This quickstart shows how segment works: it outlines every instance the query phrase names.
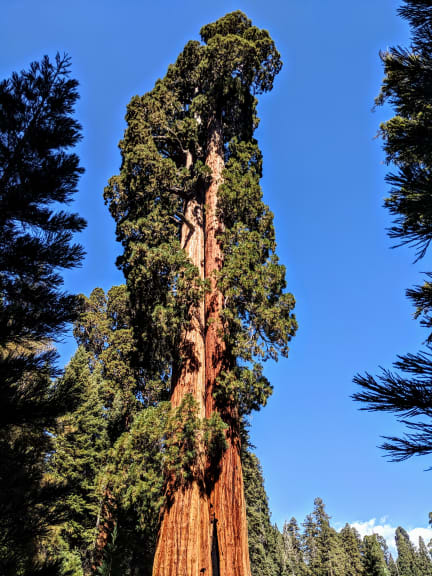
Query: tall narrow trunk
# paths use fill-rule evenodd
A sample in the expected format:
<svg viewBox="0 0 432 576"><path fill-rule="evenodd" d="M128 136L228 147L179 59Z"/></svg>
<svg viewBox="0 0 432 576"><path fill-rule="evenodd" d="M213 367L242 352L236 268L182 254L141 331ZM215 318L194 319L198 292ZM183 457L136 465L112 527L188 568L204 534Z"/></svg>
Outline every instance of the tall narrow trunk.
<svg viewBox="0 0 432 576"><path fill-rule="evenodd" d="M168 482L167 493L167 503L162 513L162 518L154 561L153 576L206 576L211 574L211 526L209 517L207 497L204 485L204 470L198 470L196 479L179 488ZM172 407L178 407L186 394L191 394L197 403L200 418L205 417L205 322L204 303L203 299L191 313L191 324L183 335L182 352L186 359L174 384L171 399ZM185 209L185 218L189 224L184 223L181 232L181 245L193 263L198 268L200 277L204 279L204 235L202 201L199 197L189 200ZM185 166L190 167L192 159L189 153Z"/></svg>
<svg viewBox="0 0 432 576"><path fill-rule="evenodd" d="M111 539L113 530L116 522L115 517L116 502L112 493L109 485L105 485L99 507L95 530L96 531L96 535L91 555L92 571L96 572L96 571L101 565L104 559L105 550L107 545Z"/></svg>
<svg viewBox="0 0 432 576"><path fill-rule="evenodd" d="M238 420L233 412L227 409L220 414L228 426L226 434L227 448L222 457L211 487L209 501L211 518L213 525L213 537L216 541L219 558L213 562L213 576L250 576L246 512L242 472L240 457L240 443L238 425ZM223 263L223 254L217 238L222 226L217 210L218 191L222 181L222 173L224 166L222 129L219 123L214 120L211 130L206 162L212 172L212 180L206 191L205 202L205 277L210 283L210 289L205 298L206 337L205 342L206 416L209 417L217 408L214 401L214 391L219 374L227 367L227 354L223 336L223 327L221 321L221 313L223 309L223 296L217 286L216 273L221 270Z"/></svg>

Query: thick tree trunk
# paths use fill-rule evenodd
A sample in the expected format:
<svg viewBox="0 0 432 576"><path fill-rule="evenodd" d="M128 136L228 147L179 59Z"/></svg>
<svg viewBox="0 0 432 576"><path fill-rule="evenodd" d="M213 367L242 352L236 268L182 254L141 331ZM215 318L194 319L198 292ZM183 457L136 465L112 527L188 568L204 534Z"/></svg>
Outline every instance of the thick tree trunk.
<svg viewBox="0 0 432 576"><path fill-rule="evenodd" d="M163 512L152 576L250 576L246 512L240 454L238 420L233 412L227 409L220 414L228 426L226 434L227 448L218 464L208 463L207 469L198 470L197 479L180 488L171 483L167 489L167 504ZM206 163L211 168L212 180L205 193L205 217L202 208L202 200L198 198L189 200L185 212L185 218L194 228L184 224L182 228L182 245L191 260L198 267L201 277L209 280L210 289L192 315L191 325L184 335L183 353L186 359L173 389L171 400L173 407L179 406L186 393L192 394L198 405L199 416L209 418L217 409L213 394L218 376L227 367L227 352L222 333L221 313L223 309L223 295L217 287L216 274L223 266L223 254L217 238L222 226L217 213L218 192L224 166L221 126L215 122L211 127Z"/></svg>
<svg viewBox="0 0 432 576"><path fill-rule="evenodd" d="M162 518L154 561L153 576L208 576L211 572L210 523L207 498L204 485L204 470L201 462L202 469L196 471L196 479L179 488L172 482L168 483L167 492L167 503L162 513ZM200 419L205 417L205 327L204 300L192 311L190 327L184 333L181 353L186 359L177 378L172 391L171 402L174 408L178 407L186 394L191 394L197 402ZM182 246L193 263L199 270L200 277L204 279L204 235L202 201L198 198L188 201L185 211L185 218L191 226L183 224L181 234ZM189 154L186 166L190 168L191 158Z"/></svg>
<svg viewBox="0 0 432 576"><path fill-rule="evenodd" d="M242 472L240 457L240 443L238 425L238 420L233 412L227 409L221 412L222 417L228 425L226 436L227 448L218 464L210 489L210 514L213 525L212 535L213 541L213 550L212 559L213 567L212 576L250 576L246 512ZM221 228L221 223L217 213L218 189L222 182L222 172L224 167L222 134L220 124L214 122L211 129L206 163L212 171L212 181L206 191L205 200L205 276L210 282L210 290L205 297L205 315L207 328L205 342L206 392L206 416L210 417L217 408L214 401L214 391L217 379L221 371L228 367L226 348L223 338L223 326L221 322L221 314L224 302L223 296L217 286L216 274L221 270L223 263L223 254L217 238ZM216 548L218 557L214 558Z"/></svg>

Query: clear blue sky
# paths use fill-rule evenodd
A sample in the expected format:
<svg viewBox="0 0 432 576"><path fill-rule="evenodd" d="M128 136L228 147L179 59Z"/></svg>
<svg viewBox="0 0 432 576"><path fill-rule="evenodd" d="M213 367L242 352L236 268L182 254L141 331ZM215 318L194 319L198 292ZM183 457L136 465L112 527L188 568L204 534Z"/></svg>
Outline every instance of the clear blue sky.
<svg viewBox="0 0 432 576"><path fill-rule="evenodd" d="M189 39L197 38L200 27L229 11L241 9L259 26L269 30L282 54L284 67L271 94L263 96L259 108L261 120L258 136L264 155L263 192L275 215L279 255L287 267L288 286L297 298L298 335L293 339L290 358L266 369L276 390L267 407L252 417L252 438L263 466L273 517L279 524L294 515L300 522L312 508L314 496L322 496L335 523L362 521L385 517L390 524L411 528L427 525L427 516L432 507L430 492L432 473L423 471L432 461L417 459L401 464L389 464L377 448L380 435L399 432L393 417L359 412L349 397L353 391L352 376L358 371L376 371L378 365L389 367L397 354L417 350L425 336L412 317L413 311L404 294L406 288L420 281L420 270L431 270L430 257L413 266L414 253L404 249L392 250L384 229L390 224L382 204L386 191L381 143L374 138L380 121L392 115L390 109L371 110L383 76L378 51L394 44L408 44L409 35L406 25L396 16L397 0L275 0L207 1L79 0L3 0L0 45L0 77L5 77L45 54L53 56L57 50L71 54L74 76L79 80L81 97L76 113L83 126L84 138L78 150L86 170L74 208L88 219L88 227L80 239L88 253L82 268L66 274L66 286L69 291L89 293L97 285L106 289L124 280L113 264L119 250L114 237L114 226L101 197L108 178L119 170L120 159L117 144L123 134L125 107L131 96L150 90ZM66 359L74 346L67 341L61 350Z"/></svg>

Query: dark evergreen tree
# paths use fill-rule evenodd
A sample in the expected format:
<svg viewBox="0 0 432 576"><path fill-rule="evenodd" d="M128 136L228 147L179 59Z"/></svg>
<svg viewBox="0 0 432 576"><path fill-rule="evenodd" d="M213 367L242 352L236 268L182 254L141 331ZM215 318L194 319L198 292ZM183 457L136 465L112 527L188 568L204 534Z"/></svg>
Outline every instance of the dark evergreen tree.
<svg viewBox="0 0 432 576"><path fill-rule="evenodd" d="M54 478L63 482L68 489L61 507L67 510L67 520L54 530L54 541L51 545L62 560L64 573L74 567L76 575L89 573L92 565L92 553L97 535L96 528L102 491L100 484L104 480L101 471L106 467L109 444L104 407L102 401L102 379L98 368L91 372L89 354L80 346L66 369L63 380L71 382L70 386L80 389L78 408L61 417L58 421L52 456L49 463L49 473L53 474Z"/></svg>
<svg viewBox="0 0 432 576"><path fill-rule="evenodd" d="M389 564L390 556L390 554L389 547L388 547L386 539L381 535L379 534L375 534L375 536L377 540L380 545L383 552L385 561L388 567Z"/></svg>
<svg viewBox="0 0 432 576"><path fill-rule="evenodd" d="M429 551L428 550L422 537L419 537L419 545L416 556L417 556L416 562L417 566L418 572L421 576L432 576L432 559Z"/></svg>
<svg viewBox="0 0 432 576"><path fill-rule="evenodd" d="M135 369L133 359L136 354L135 342L131 326L128 294L124 285L112 287L106 295L101 288L94 289L89 297L81 296L83 312L75 325L74 334L78 344L83 346L90 354L92 364L100 368L104 386L103 395L104 406L107 410L108 429L112 444L129 427L135 413L161 399L160 391L155 383L144 383L139 371Z"/></svg>
<svg viewBox="0 0 432 576"><path fill-rule="evenodd" d="M330 526L330 518L325 509L324 502L318 497L314 503L314 509L313 516L318 528L318 536L317 543L319 563L319 568L316 575L329 576L344 576L345 558L344 552L337 533L335 529Z"/></svg>
<svg viewBox="0 0 432 576"><path fill-rule="evenodd" d="M156 406L150 406L136 414L129 429L119 437L110 454L110 462L107 471L106 480L110 486L112 498L115 503L115 546L111 545L104 553L105 563L110 562L117 566L122 576L151 576L161 509L164 498L165 472L168 467L169 451L166 442L166 436L170 414L170 404L163 401ZM113 535L109 534L108 544L113 541Z"/></svg>
<svg viewBox="0 0 432 576"><path fill-rule="evenodd" d="M424 256L432 238L432 219L431 140L429 136L432 120L430 112L432 100L430 87L432 80L432 8L428 0L405 0L398 13L409 22L412 33L412 44L410 49L394 47L381 55L385 71L385 78L376 104L387 102L393 105L396 115L380 126L380 134L383 139L387 162L392 164L395 170L386 177L391 189L385 204L395 219L389 235L398 240L399 244L408 244L417 248L417 260ZM415 454L429 454L432 449L432 427L429 421L432 409L431 399L432 377L431 335L429 333L425 351L399 356L394 365L395 371L384 370L377 378L370 375L356 376L355 381L363 389L354 395L354 399L365 403L365 410L394 412L407 425L409 432L405 437L387 438L383 446L396 461L405 459ZM406 292L416 307L416 315L427 329L432 328L432 292L431 275L427 274L425 283Z"/></svg>
<svg viewBox="0 0 432 576"><path fill-rule="evenodd" d="M158 408L152 408L158 397L159 390L143 387L139 372L134 367L132 359L135 353L134 341L130 325L129 302L125 285L112 287L105 296L103 289L95 288L89 297L82 296L82 312L75 325L74 334L87 359L86 378L87 394L94 394L92 382L97 382L100 402L89 411L96 421L103 422L105 448L99 446L96 454L86 453L90 463L94 462L95 468L91 475L91 499L80 488L73 495L75 502L70 508L76 508L76 501L83 497L88 507L88 519L77 520L76 529L84 533L92 525L90 552L75 542L73 553L79 553L84 573L88 574L91 565L102 570L114 569L123 570L122 574L148 574L151 566L158 523L158 514L163 494L163 462L166 457L163 438L166 434L167 411L162 403ZM86 443L91 426L87 426L88 432L81 430L70 438L70 450L77 452ZM55 453L56 469L63 460L61 450ZM75 412L74 421L79 418Z"/></svg>
<svg viewBox="0 0 432 576"><path fill-rule="evenodd" d="M305 562L308 568L309 573L313 574L315 570L319 569L320 563L317 540L318 540L319 529L314 519L312 514L308 514L303 523L302 546Z"/></svg>
<svg viewBox="0 0 432 576"><path fill-rule="evenodd" d="M304 561L302 544L302 540L297 521L293 516L290 521L284 524L282 535L283 549L283 576L309 576L309 571Z"/></svg>
<svg viewBox="0 0 432 576"><path fill-rule="evenodd" d="M339 534L341 545L344 551L345 561L345 565L344 576L362 576L363 572L363 566L361 554L361 539L356 529L348 524L346 524Z"/></svg>
<svg viewBox="0 0 432 576"><path fill-rule="evenodd" d="M417 552L414 546L411 542L408 533L402 527L398 527L396 531L396 545L398 553L397 565L400 576L425 576L420 571L418 564Z"/></svg>
<svg viewBox="0 0 432 576"><path fill-rule="evenodd" d="M363 557L364 576L389 576L389 569L386 563L384 553L376 534L368 535L363 538L363 547L362 545L363 552L362 559Z"/></svg>
<svg viewBox="0 0 432 576"><path fill-rule="evenodd" d="M389 558L388 567L390 576L399 576L399 573L396 562L394 560L391 554L390 554Z"/></svg>
<svg viewBox="0 0 432 576"><path fill-rule="evenodd" d="M71 243L73 233L82 230L85 224L82 218L62 210L60 206L71 202L81 170L77 155L67 151L80 139L80 125L71 117L77 97L77 82L69 77L70 62L68 57L57 56L54 63L46 57L39 63L32 63L29 70L13 74L11 78L0 83L0 404L0 573L13 575L32 574L38 570L38 540L45 532L47 524L54 521L51 504L58 494L57 489L52 483L42 481L45 457L51 448L51 437L47 432L53 429L57 416L73 401L72 392L63 385L52 385L55 354L51 342L59 336L66 324L76 317L76 298L62 291L60 270L78 265L83 255L81 246Z"/></svg>
<svg viewBox="0 0 432 576"><path fill-rule="evenodd" d="M59 479L69 478L68 493L63 505L67 513L67 519L61 527L53 530L50 546L61 560L64 571L70 570L74 576L86 575L94 572L140 576L151 575L161 506L164 499L164 488L166 476L174 471L179 462L177 436L173 442L173 435L178 427L177 412L171 411L169 403L156 402L164 396L159 387L150 388L149 381L143 381L133 362L135 351L129 319L129 306L125 286L115 286L106 293L98 287L87 297L82 296L82 313L75 324L74 333L80 346L63 379L73 381L81 393L79 407L59 420L50 471ZM207 428L201 432L207 437L214 429Z"/></svg>
<svg viewBox="0 0 432 576"><path fill-rule="evenodd" d="M344 576L344 572L346 561L344 552L338 534L330 525L329 520L330 518L326 512L322 499L316 498L314 502L314 510L312 514L306 518L304 525L305 529L304 540L306 562L310 572L315 576Z"/></svg>
<svg viewBox="0 0 432 576"><path fill-rule="evenodd" d="M248 449L244 447L242 451L242 463L244 475L246 509L248 525L248 541L252 575L273 576L281 574L282 569L278 538L280 533L271 523L267 497L264 486L264 480L260 463L256 455Z"/></svg>

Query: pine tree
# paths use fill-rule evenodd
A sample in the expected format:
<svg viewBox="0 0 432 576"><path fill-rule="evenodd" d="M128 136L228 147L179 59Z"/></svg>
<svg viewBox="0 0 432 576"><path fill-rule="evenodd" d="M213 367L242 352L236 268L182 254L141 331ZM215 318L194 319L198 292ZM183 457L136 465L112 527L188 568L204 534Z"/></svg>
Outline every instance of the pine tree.
<svg viewBox="0 0 432 576"><path fill-rule="evenodd" d="M246 520L240 452L240 425L242 416L264 404L272 388L263 375L260 361L288 354L288 343L297 326L291 312L295 301L285 291L284 269L277 261L271 211L262 202L260 185L262 158L252 134L257 124L255 95L270 90L281 65L277 50L267 32L254 27L242 12L234 12L200 30L203 43L190 42L162 80L146 96L133 98L128 107L126 134L121 144L122 166L120 175L113 177L104 193L117 224L117 235L125 250L118 262L125 274L132 307L132 319L139 357L139 368L145 382L161 382L176 410L191 396L196 404L199 419L207 418L219 429L218 419L225 423L225 447L217 455L203 460L196 457L189 480L178 489L176 476L172 474L167 487L168 506L164 508L153 573L162 576L175 570L196 574L211 567L219 574L249 575ZM198 445L197 455L206 451Z"/></svg>
<svg viewBox="0 0 432 576"><path fill-rule="evenodd" d="M314 510L312 514L307 516L303 525L304 527L303 543L304 551L304 557L310 573L314 576L344 576L344 570L346 561L343 549L337 533L330 525L329 520L330 518L326 512L324 504L321 498L316 498L314 502Z"/></svg>
<svg viewBox="0 0 432 576"><path fill-rule="evenodd" d="M363 573L363 567L361 555L361 539L356 529L348 524L346 524L339 534L340 540L345 556L345 570L344 576L361 576Z"/></svg>
<svg viewBox="0 0 432 576"><path fill-rule="evenodd" d="M416 561L418 573L422 576L432 576L432 561L431 556L428 550L422 537L419 537L419 546L417 552L417 559Z"/></svg>
<svg viewBox="0 0 432 576"><path fill-rule="evenodd" d="M390 555L389 547L388 547L386 539L381 535L379 534L375 534L375 536L377 540L380 545L383 552L385 561L387 566L389 565Z"/></svg>
<svg viewBox="0 0 432 576"><path fill-rule="evenodd" d="M430 2L423 0L405 0L398 13L410 23L413 39L411 49L394 47L381 55L385 71L385 78L377 101L378 105L388 102L394 106L396 115L380 126L380 134L383 139L387 162L395 166L395 171L386 177L391 186L390 195L385 201L386 206L394 217L394 223L390 230L390 236L398 240L400 245L407 244L417 248L417 260L425 255L432 238L430 137L428 137L432 121L430 112L432 101L429 86L432 81L432 13ZM403 460L415 454L429 454L432 449L432 428L428 422L431 408L431 381L432 367L431 352L432 334L429 334L425 351L399 356L394 365L396 372L385 370L376 378L369 374L355 376L355 382L363 388L353 396L355 400L365 403L364 410L394 412L407 425L409 433L401 438L395 437L387 438L383 446L395 461ZM427 329L432 328L432 289L431 274L427 274L427 279L423 285L406 291L416 308L415 315Z"/></svg>
<svg viewBox="0 0 432 576"><path fill-rule="evenodd" d="M289 522L285 522L282 533L283 545L283 576L308 576L309 572L304 560L303 555L302 540L297 521L293 516Z"/></svg>
<svg viewBox="0 0 432 576"><path fill-rule="evenodd" d="M363 556L364 576L389 576L389 570L386 563L383 551L376 534L363 536Z"/></svg>
<svg viewBox="0 0 432 576"><path fill-rule="evenodd" d="M80 346L68 365L62 379L71 381L71 386L78 387L80 392L79 404L75 410L61 417L58 422L52 455L49 467L50 473L67 485L68 490L65 498L61 505L65 509L67 520L56 532L57 553L62 559L65 570L72 558L79 558L79 573L89 574L92 563L92 551L95 543L97 519L99 514L101 493L100 486L100 472L106 465L109 445L106 422L102 400L102 381L99 370L90 371L89 354Z"/></svg>
<svg viewBox="0 0 432 576"><path fill-rule="evenodd" d="M402 527L398 527L396 531L396 545L398 553L397 565L400 576L425 576L419 571L417 559L417 554L414 546L411 542L408 533Z"/></svg>
<svg viewBox="0 0 432 576"><path fill-rule="evenodd" d="M390 576L399 576L399 573L396 562L394 560L391 554L390 554L389 558L388 567Z"/></svg>
<svg viewBox="0 0 432 576"><path fill-rule="evenodd" d="M313 514L308 514L303 523L302 546L305 562L308 567L309 573L313 574L315 570L319 569L320 562L317 543L319 531L318 527L312 515Z"/></svg>
<svg viewBox="0 0 432 576"><path fill-rule="evenodd" d="M92 375L100 375L100 393L102 404L100 416L105 422L108 439L103 461L97 479L99 488L97 518L94 529L91 558L95 567L119 564L126 575L133 562L132 557L143 556L143 550L147 550L146 563L149 564L148 547L143 541L140 527L136 535L135 526L143 526L143 521L139 522L130 504L125 511L123 504L125 496L118 487L124 485L120 478L128 477L131 484L135 481L139 483L141 491L145 491L139 476L129 476L130 472L122 463L123 444L133 442L137 431L137 423L133 420L141 411L155 401L157 392L144 386L138 372L134 367L133 360L135 349L130 323L129 302L125 285L111 287L107 294L100 288L95 288L89 297L82 296L82 313L75 325L74 332L77 341L89 354L89 364ZM141 466L146 460L144 455L139 456L134 452L137 461L134 466ZM162 443L163 433L158 425L160 439L158 445ZM116 531L115 547L112 541L114 527ZM153 531L157 530L157 523L150 526ZM138 490L133 486L124 488L130 490ZM141 555L135 552L141 547ZM143 447L146 440L141 439ZM149 529L148 523L144 525Z"/></svg>
<svg viewBox="0 0 432 576"><path fill-rule="evenodd" d="M111 288L106 295L101 288L95 288L88 298L82 295L82 313L74 327L74 334L78 344L83 346L91 356L91 362L100 368L104 386L103 397L104 405L107 410L108 430L112 444L129 427L135 413L159 399L161 395L159 389L144 382L134 364L134 357L136 353L130 318L128 294L124 285L119 285Z"/></svg>
<svg viewBox="0 0 432 576"><path fill-rule="evenodd" d="M244 478L246 509L248 528L248 534L249 552L252 574L267 576L275 576L281 573L281 559L278 555L278 531L271 523L267 497L264 486L264 480L260 463L256 455L243 446L242 451L242 462Z"/></svg>
<svg viewBox="0 0 432 576"><path fill-rule="evenodd" d="M47 525L54 522L51 503L59 496L58 487L42 480L46 455L52 449L49 431L53 429L56 419L73 400L71 392L63 386L53 384L55 354L52 343L61 333L66 324L76 317L76 298L62 291L60 270L78 265L83 255L82 247L71 243L73 233L82 230L85 224L82 218L58 208L71 201L81 172L78 157L67 150L80 140L80 126L72 116L74 105L78 97L76 81L70 78L70 59L57 55L54 64L45 56L40 63L33 62L28 71L17 73L0 83L0 370L1 377L0 408L0 570L2 574L20 575L43 570L37 557L38 539L45 533Z"/></svg>
<svg viewBox="0 0 432 576"><path fill-rule="evenodd" d="M337 532L330 525L330 516L326 513L323 501L319 498L316 498L314 504L313 518L317 528L317 550L316 565L314 574L325 576L344 576L344 571L345 561L344 552L340 543Z"/></svg>
<svg viewBox="0 0 432 576"><path fill-rule="evenodd" d="M161 503L163 499L164 475L170 453L168 433L169 404L161 402L154 406L159 390L146 388L133 364L134 343L130 326L129 307L125 286L113 286L106 295L101 288L94 289L89 297L81 296L81 314L73 328L79 347L67 368L62 381L69 381L77 390L79 401L74 411L60 418L57 427L53 453L50 460L50 473L67 484L67 493L61 505L66 519L60 527L55 527L48 548L61 560L64 572L79 576L97 573L119 573L123 576L146 576L151 573Z"/></svg>
<svg viewBox="0 0 432 576"><path fill-rule="evenodd" d="M162 402L155 406L150 406L136 414L129 429L119 437L110 454L110 464L107 471L113 500L115 505L116 549L105 550L105 561L113 561L120 568L122 576L132 575L137 576L150 576L152 572L153 557L155 552L160 510L164 497L165 470L169 465L169 448L166 443L166 432L169 427L170 405L166 402Z"/></svg>

